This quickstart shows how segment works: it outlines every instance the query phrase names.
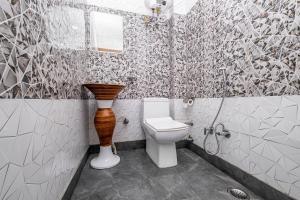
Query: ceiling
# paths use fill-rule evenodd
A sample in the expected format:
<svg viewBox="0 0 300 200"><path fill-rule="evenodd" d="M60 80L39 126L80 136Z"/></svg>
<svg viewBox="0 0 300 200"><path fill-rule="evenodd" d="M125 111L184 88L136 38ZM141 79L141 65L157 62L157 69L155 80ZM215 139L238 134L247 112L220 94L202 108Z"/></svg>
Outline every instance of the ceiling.
<svg viewBox="0 0 300 200"><path fill-rule="evenodd" d="M95 5L103 7L131 12L138 13L138 14L151 15L151 11L146 8L144 4L144 0L86 0L88 5ZM196 3L199 0L174 0L174 13L182 15L186 15Z"/></svg>

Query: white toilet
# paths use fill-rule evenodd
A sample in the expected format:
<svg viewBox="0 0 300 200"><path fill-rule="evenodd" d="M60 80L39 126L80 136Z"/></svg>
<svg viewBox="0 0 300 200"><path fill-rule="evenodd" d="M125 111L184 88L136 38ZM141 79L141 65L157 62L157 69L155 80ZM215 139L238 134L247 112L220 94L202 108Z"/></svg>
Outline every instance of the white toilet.
<svg viewBox="0 0 300 200"><path fill-rule="evenodd" d="M183 123L174 120L170 117L169 104L169 99L165 98L144 98L143 101L143 107L142 120L143 128L146 134L146 151L155 164L160 168L172 167L177 165L177 157L175 141L176 142L183 139L187 136L189 130L189 126Z"/></svg>

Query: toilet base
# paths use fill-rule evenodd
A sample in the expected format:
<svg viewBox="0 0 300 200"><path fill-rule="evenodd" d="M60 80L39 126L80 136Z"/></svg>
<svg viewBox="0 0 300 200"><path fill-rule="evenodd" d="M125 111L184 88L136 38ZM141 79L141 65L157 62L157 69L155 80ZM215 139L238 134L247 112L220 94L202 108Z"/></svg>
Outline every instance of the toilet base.
<svg viewBox="0 0 300 200"><path fill-rule="evenodd" d="M103 169L110 168L115 166L120 163L120 158L119 156L112 153L112 151L111 146L106 146L104 147L100 146L100 152L98 156L92 159L90 164L92 168L97 169Z"/></svg>
<svg viewBox="0 0 300 200"><path fill-rule="evenodd" d="M146 151L149 156L152 160L159 168L163 168L172 167L177 165L177 157L176 146L175 142L167 143L158 143L155 139L148 135L146 137Z"/></svg>

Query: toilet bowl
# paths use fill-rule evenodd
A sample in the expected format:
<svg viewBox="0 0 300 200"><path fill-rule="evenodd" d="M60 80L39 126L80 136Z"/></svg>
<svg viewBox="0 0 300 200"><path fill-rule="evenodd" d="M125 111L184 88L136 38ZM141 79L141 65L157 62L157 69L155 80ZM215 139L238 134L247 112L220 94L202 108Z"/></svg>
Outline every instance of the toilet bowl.
<svg viewBox="0 0 300 200"><path fill-rule="evenodd" d="M169 100L165 98L144 98L143 101L143 117L142 122L143 128L145 132L146 138L146 151L149 156L158 167L163 168L175 166L177 165L177 157L175 141L176 142L183 139L187 136L189 130L189 126L183 123L174 120L170 117L169 104Z"/></svg>

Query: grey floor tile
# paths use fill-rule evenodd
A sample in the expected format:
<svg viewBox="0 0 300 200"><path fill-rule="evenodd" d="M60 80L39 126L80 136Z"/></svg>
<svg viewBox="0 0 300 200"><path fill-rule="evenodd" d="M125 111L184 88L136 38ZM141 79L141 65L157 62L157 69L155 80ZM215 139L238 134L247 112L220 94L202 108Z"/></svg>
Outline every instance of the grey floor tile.
<svg viewBox="0 0 300 200"><path fill-rule="evenodd" d="M237 187L245 190L254 198L258 200L262 200L237 182L210 164L194 153L187 149L178 149L178 166L165 169L160 169L153 163L144 150L139 149L130 151L119 151L121 161L119 165L111 169L99 170L92 169L89 165L90 160L97 155L91 155L83 170L79 181L73 193L72 200L83 200L87 199L96 200L222 200L230 200L234 199L226 192L227 187Z"/></svg>

